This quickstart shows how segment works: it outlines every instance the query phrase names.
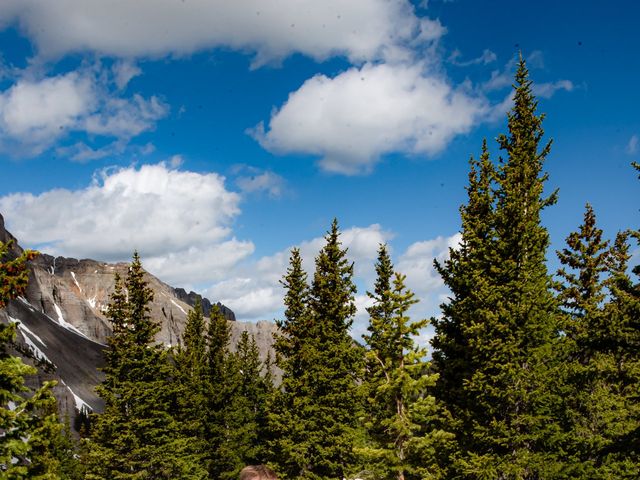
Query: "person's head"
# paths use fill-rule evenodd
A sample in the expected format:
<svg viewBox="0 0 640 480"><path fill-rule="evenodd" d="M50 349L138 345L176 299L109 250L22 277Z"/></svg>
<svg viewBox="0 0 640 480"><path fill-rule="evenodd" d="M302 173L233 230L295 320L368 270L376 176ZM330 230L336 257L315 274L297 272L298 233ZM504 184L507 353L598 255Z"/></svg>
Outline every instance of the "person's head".
<svg viewBox="0 0 640 480"><path fill-rule="evenodd" d="M242 469L240 473L239 480L278 480L278 478L274 471L264 465L251 465Z"/></svg>

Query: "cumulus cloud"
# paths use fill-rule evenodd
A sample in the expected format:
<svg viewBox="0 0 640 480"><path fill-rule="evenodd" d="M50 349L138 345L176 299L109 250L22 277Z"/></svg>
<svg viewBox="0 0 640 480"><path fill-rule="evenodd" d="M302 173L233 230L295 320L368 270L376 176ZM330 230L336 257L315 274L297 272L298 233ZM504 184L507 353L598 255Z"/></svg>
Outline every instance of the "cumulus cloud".
<svg viewBox="0 0 640 480"><path fill-rule="evenodd" d="M367 173L383 155L394 152L433 155L444 149L454 136L468 132L486 109L485 101L451 85L441 77L425 74L421 65L391 64L367 64L359 68L354 67L332 78L319 74L306 81L297 91L291 93L286 103L273 113L267 129L261 124L250 132L263 147L275 153L284 154L297 153L321 156L320 165L324 170L345 174Z"/></svg>
<svg viewBox="0 0 640 480"><path fill-rule="evenodd" d="M448 237L440 236L434 239L414 243L400 256L396 269L407 276L407 284L414 292L424 295L431 293L440 289L443 285L442 279L433 266L434 259L442 263L449 257L449 248L458 248L462 236L458 233Z"/></svg>
<svg viewBox="0 0 640 480"><path fill-rule="evenodd" d="M39 153L57 139L65 134L67 129L76 128L80 119L96 107L97 100L93 81L87 77L73 72L68 74L44 79L39 81L20 80L0 94L0 123L2 132L1 137L4 144L10 141L22 143Z"/></svg>
<svg viewBox="0 0 640 480"><path fill-rule="evenodd" d="M91 185L79 190L55 189L40 194L20 193L0 197L0 209L13 233L25 243L53 254L112 261L129 259L133 249L137 249L143 257L149 270L164 280L176 284L217 280L232 265L251 254L254 248L251 242L238 240L232 236L231 224L239 212L239 195L225 189L224 178L214 173L203 174L176 170L162 164L106 170L96 175Z"/></svg>
<svg viewBox="0 0 640 480"><path fill-rule="evenodd" d="M95 69L84 68L80 70L41 79L20 78L0 94L0 148L17 156L35 156L50 148L74 130L100 136L115 138L121 141L127 141L145 131L153 129L157 121L168 113L168 106L157 97L153 96L148 99L136 94L129 98L114 96L109 87L110 80ZM84 161L105 156L92 147L79 145L72 157Z"/></svg>
<svg viewBox="0 0 640 480"><path fill-rule="evenodd" d="M189 54L202 49L223 46L256 53L256 63L261 63L283 58L297 51L320 61L334 55L344 55L354 62L402 56L405 45L420 40L433 41L445 32L438 21L418 18L411 3L406 0L326 0L319 2L315 0L249 0L238 2L223 0L190 0L186 2L171 0L145 0L106 2L99 0L4 0L0 5L0 25L15 22L34 40L40 55L47 57L59 56L72 52L92 51L101 54L126 58Z"/></svg>

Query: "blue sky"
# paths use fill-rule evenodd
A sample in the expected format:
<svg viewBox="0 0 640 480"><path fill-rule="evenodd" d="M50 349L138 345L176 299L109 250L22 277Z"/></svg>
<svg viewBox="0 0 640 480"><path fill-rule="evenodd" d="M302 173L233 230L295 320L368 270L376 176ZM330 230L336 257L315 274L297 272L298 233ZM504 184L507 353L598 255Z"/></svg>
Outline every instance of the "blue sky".
<svg viewBox="0 0 640 480"><path fill-rule="evenodd" d="M5 0L0 5L0 212L22 243L54 254L125 261L137 247L148 269L173 285L195 289L227 304L244 320L271 319L281 314L282 291L277 282L286 269L288 249L301 245L308 271L333 216L338 217L356 267L360 313L367 303L364 292L373 281L373 265L378 242L389 241L396 264L421 299L415 315L433 315L446 293L432 267L433 258L445 258L449 246L456 245L460 204L464 202L469 156L478 154L484 136L495 158L499 154L493 139L504 130L515 60L520 50L527 60L553 148L546 165L549 189L560 189L559 203L543 215L553 241L549 263L555 268L552 252L580 222L585 201L591 202L607 235L638 225L638 182L628 164L640 158L640 65L637 2L511 1L301 0L185 1ZM363 316L359 315L355 330L362 330Z"/></svg>

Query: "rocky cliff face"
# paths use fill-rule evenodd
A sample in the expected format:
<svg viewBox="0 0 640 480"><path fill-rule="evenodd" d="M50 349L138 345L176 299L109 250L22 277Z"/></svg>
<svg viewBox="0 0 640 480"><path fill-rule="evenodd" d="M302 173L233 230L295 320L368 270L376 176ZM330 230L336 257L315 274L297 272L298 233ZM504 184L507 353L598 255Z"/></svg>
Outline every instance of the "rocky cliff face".
<svg viewBox="0 0 640 480"><path fill-rule="evenodd" d="M87 259L80 260L41 254L30 265L30 277L28 289L24 297L11 301L6 309L0 311L0 321L18 323L19 337L17 343L51 366L50 373L42 375L59 380L59 385L56 392L63 410L69 411L72 405L79 409L84 405L99 412L103 406L92 388L101 381L102 350L111 331L109 323L105 316L105 310L114 287L114 275L118 272L124 279L129 266L125 263L110 264ZM155 294L151 307L151 316L162 325L156 340L169 346L178 344L185 326L187 313L197 299L197 294L169 286L148 273L145 278ZM263 359L272 348L275 325L270 322L246 323L236 322L232 311L223 305L219 305L231 325L232 346L236 344L242 332L247 329L255 337ZM15 239L5 228L3 219L0 214L0 242L13 241L12 255L19 255L22 251ZM211 301L201 298L206 313L211 309Z"/></svg>

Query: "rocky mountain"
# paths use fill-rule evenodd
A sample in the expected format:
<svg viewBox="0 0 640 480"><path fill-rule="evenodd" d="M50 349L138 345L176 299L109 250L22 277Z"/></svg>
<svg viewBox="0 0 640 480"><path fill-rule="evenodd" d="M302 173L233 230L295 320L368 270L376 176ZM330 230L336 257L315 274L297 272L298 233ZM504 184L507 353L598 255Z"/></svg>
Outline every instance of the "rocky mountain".
<svg viewBox="0 0 640 480"><path fill-rule="evenodd" d="M52 378L59 382L56 392L62 410L74 414L72 410L86 408L99 412L103 406L93 388L103 379L99 369L103 361L102 350L111 331L109 323L104 314L113 289L115 272L126 277L128 265L124 263L111 264L88 259L77 260L73 258L55 257L43 253L29 264L29 285L25 296L10 302L6 309L0 311L0 321L18 323L18 350L29 351L47 367L36 381ZM212 303L193 292L187 293L184 289L171 287L149 273L145 277L154 294L150 315L162 325L156 340L169 346L178 344L185 326L187 313L199 297L206 313L211 309ZM236 344L242 332L246 330L255 336L263 358L271 350L275 326L272 322L245 323L236 321L233 312L223 305L218 304L231 325L232 346ZM22 251L14 237L5 228L3 218L0 214L0 242L13 241L12 255L19 255Z"/></svg>

